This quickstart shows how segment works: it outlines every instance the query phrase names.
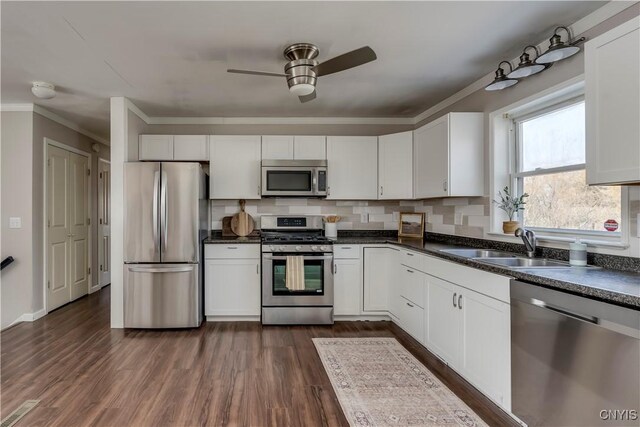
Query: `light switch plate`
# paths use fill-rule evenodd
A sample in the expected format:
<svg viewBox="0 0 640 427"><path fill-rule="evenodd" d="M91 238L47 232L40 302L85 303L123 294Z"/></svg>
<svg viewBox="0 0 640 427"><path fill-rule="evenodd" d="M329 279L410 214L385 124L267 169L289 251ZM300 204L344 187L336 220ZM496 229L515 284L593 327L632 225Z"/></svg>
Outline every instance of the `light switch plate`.
<svg viewBox="0 0 640 427"><path fill-rule="evenodd" d="M9 220L9 228L12 229L18 229L22 228L21 221L21 217L10 217Z"/></svg>

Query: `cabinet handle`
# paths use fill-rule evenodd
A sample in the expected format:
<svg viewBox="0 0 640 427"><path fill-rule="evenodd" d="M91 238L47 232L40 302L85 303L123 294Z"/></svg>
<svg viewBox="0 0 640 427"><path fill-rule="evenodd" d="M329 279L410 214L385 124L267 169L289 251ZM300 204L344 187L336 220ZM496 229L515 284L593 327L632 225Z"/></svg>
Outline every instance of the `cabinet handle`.
<svg viewBox="0 0 640 427"><path fill-rule="evenodd" d="M446 193L448 187L447 185L447 181L445 180L443 183L443 189Z"/></svg>
<svg viewBox="0 0 640 427"><path fill-rule="evenodd" d="M327 196L330 196L331 194L330 186L327 186Z"/></svg>
<svg viewBox="0 0 640 427"><path fill-rule="evenodd" d="M409 256L414 256L414 254L410 253L405 253Z"/></svg>
<svg viewBox="0 0 640 427"><path fill-rule="evenodd" d="M462 303L461 305L462 299L462 295L459 295L458 300L458 308L461 309L462 309Z"/></svg>
<svg viewBox="0 0 640 427"><path fill-rule="evenodd" d="M334 263L334 274L337 274L337 264Z"/></svg>
<svg viewBox="0 0 640 427"><path fill-rule="evenodd" d="M412 308L415 306L407 302L406 304L410 307Z"/></svg>
<svg viewBox="0 0 640 427"><path fill-rule="evenodd" d="M258 274L259 276L260 270L260 266L258 263L256 266L256 274Z"/></svg>
<svg viewBox="0 0 640 427"><path fill-rule="evenodd" d="M257 195L260 196L261 194L261 188L259 184L257 187Z"/></svg>
<svg viewBox="0 0 640 427"><path fill-rule="evenodd" d="M453 306L456 307L457 307L456 302L457 293L454 293L453 296Z"/></svg>
<svg viewBox="0 0 640 427"><path fill-rule="evenodd" d="M383 193L383 186L380 186L380 194L382 197Z"/></svg>
<svg viewBox="0 0 640 427"><path fill-rule="evenodd" d="M405 270L410 273L414 273L415 272L409 269Z"/></svg>
<svg viewBox="0 0 640 427"><path fill-rule="evenodd" d="M351 247L343 246L343 247L340 248L344 250L351 249L353 248Z"/></svg>
<svg viewBox="0 0 640 427"><path fill-rule="evenodd" d="M228 246L227 245L227 249L232 250L238 249L238 247Z"/></svg>

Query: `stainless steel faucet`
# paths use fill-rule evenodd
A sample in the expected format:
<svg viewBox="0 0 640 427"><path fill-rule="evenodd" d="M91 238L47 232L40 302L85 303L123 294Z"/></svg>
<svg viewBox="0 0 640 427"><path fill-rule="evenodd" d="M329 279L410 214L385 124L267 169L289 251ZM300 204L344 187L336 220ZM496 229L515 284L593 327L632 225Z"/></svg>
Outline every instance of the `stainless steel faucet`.
<svg viewBox="0 0 640 427"><path fill-rule="evenodd" d="M515 237L521 237L524 243L528 257L531 258L535 257L535 253L536 249L537 241L535 234L532 230L527 230L522 228L518 228L515 232Z"/></svg>

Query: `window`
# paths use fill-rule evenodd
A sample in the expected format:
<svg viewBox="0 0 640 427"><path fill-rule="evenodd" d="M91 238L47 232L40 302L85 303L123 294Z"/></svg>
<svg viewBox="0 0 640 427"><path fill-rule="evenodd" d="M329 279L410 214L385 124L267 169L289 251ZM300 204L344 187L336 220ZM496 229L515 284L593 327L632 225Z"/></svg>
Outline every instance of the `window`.
<svg viewBox="0 0 640 427"><path fill-rule="evenodd" d="M619 234L619 230L614 226L621 223L621 186L592 187L586 186L585 157L585 108L584 99L580 98L555 105L515 119L516 143L515 173L513 177L519 194L528 193L527 205L520 219L525 226L533 228L574 231L578 230L611 234Z"/></svg>

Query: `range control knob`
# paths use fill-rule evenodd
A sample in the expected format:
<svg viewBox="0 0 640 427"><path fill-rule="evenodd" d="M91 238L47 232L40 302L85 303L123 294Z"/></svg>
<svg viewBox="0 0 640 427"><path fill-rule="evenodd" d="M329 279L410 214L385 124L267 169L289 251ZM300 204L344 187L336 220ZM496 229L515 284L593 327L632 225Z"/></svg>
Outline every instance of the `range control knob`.
<svg viewBox="0 0 640 427"><path fill-rule="evenodd" d="M322 250L323 252L328 250L327 246L321 246L320 248L321 252Z"/></svg>
<svg viewBox="0 0 640 427"><path fill-rule="evenodd" d="M284 246L280 246L279 250L282 252L284 252L286 249L286 247Z"/></svg>
<svg viewBox="0 0 640 427"><path fill-rule="evenodd" d="M318 246L315 246L315 245L311 247L312 252L313 251L317 251L318 250Z"/></svg>
<svg viewBox="0 0 640 427"><path fill-rule="evenodd" d="M269 248L271 251L275 251L276 249L276 247L272 245L270 245Z"/></svg>
<svg viewBox="0 0 640 427"><path fill-rule="evenodd" d="M300 251L302 250L302 246L296 246L295 249L296 251Z"/></svg>

